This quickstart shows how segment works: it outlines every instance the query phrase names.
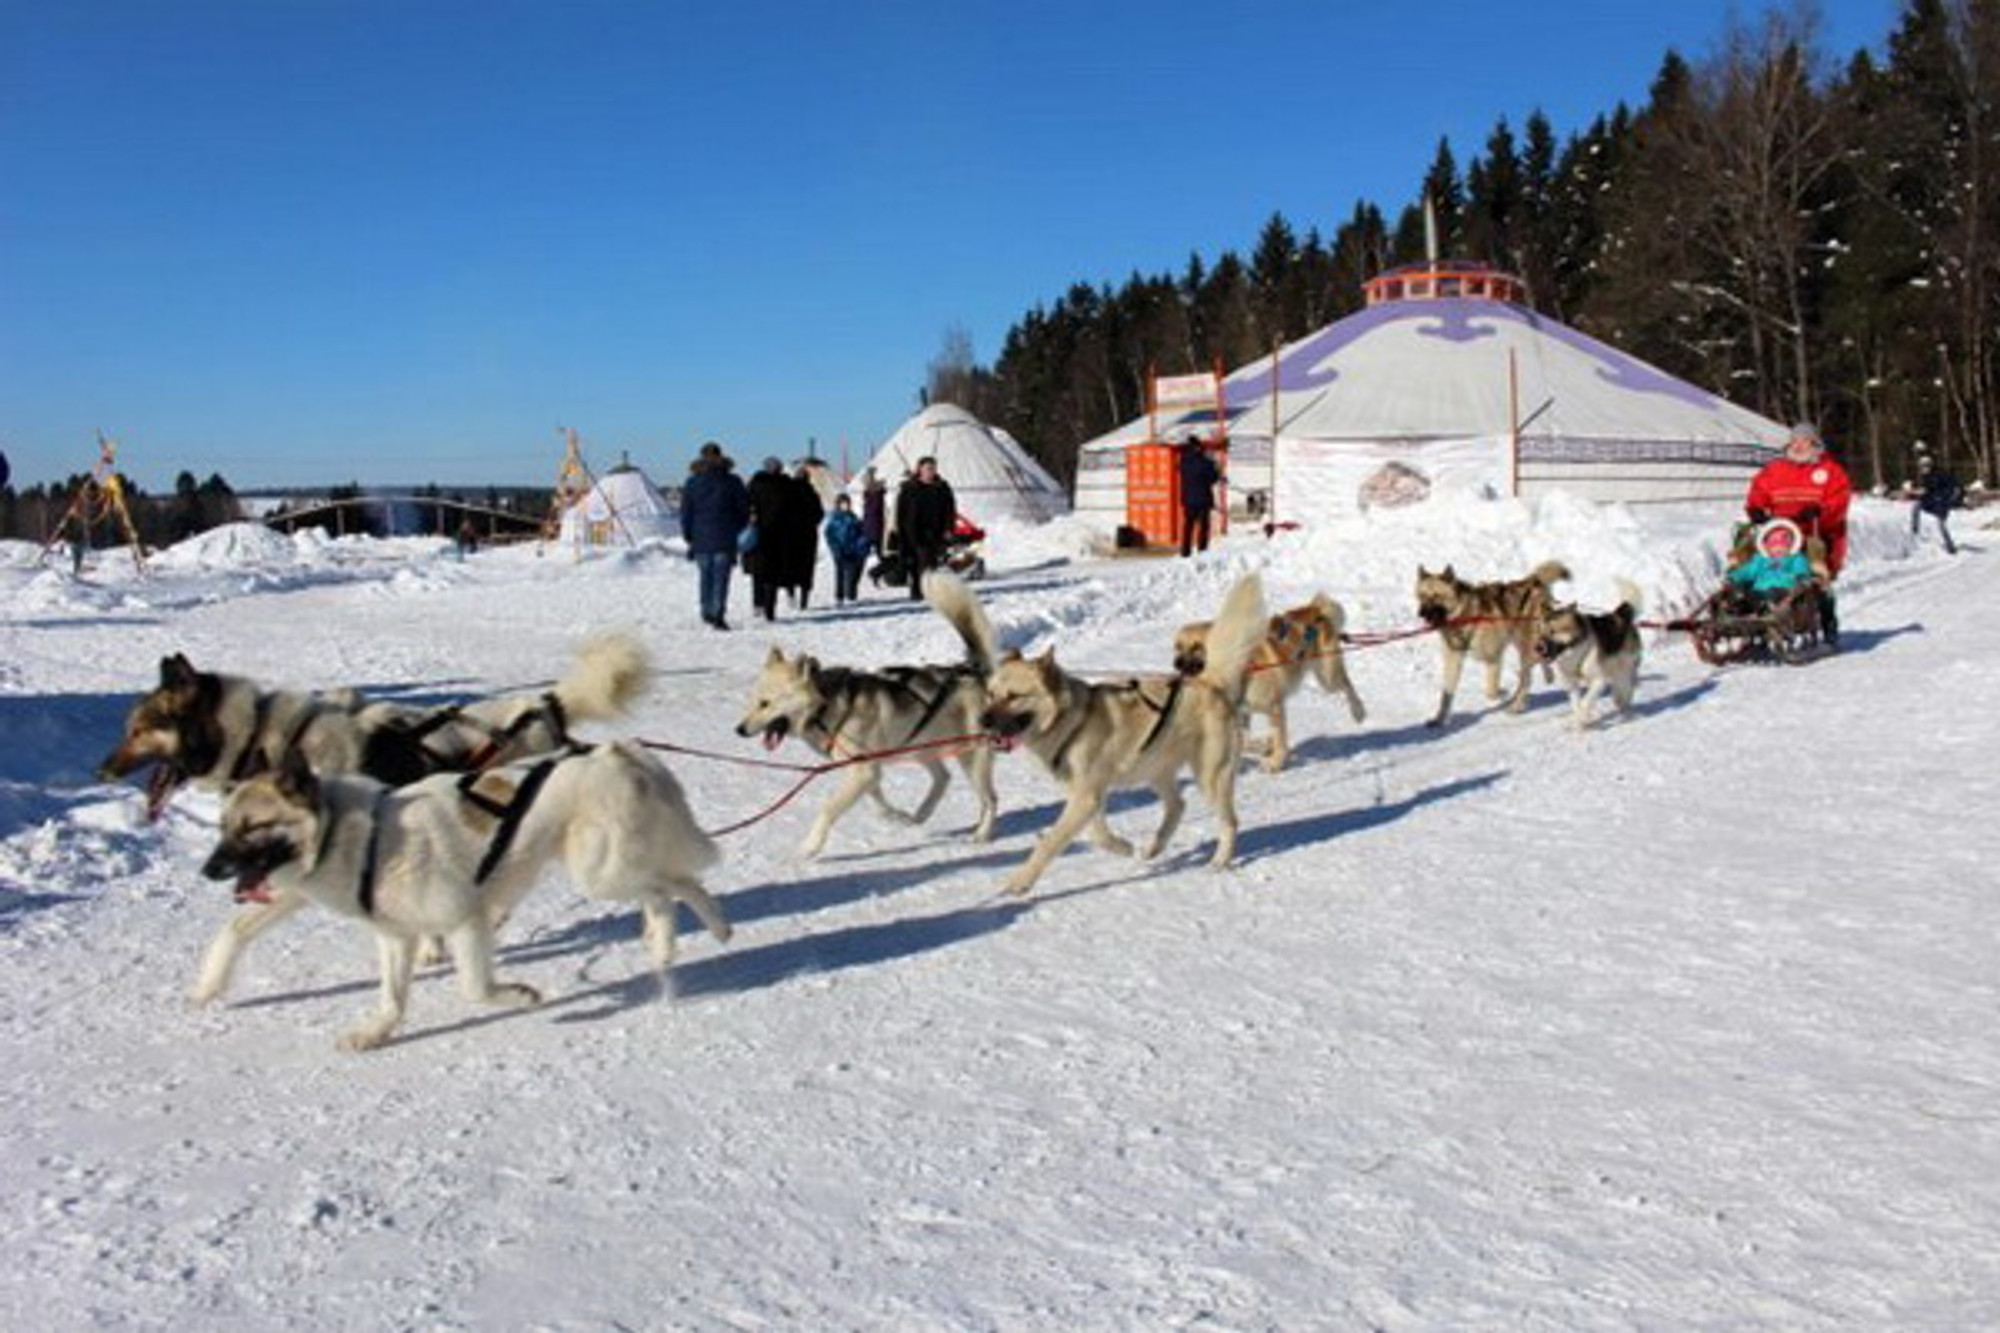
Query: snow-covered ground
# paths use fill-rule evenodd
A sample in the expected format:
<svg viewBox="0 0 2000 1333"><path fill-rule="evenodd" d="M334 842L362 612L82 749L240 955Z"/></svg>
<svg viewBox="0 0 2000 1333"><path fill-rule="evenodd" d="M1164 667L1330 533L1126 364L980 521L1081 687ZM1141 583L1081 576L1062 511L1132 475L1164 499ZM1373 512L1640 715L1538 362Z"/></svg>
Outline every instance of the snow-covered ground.
<svg viewBox="0 0 2000 1333"><path fill-rule="evenodd" d="M550 680L588 631L626 624L652 647L658 679L623 734L763 758L730 730L772 643L859 665L954 657L953 636L931 612L890 595L721 635L698 624L691 567L664 547L588 558L495 549L459 563L436 541L293 540L235 527L161 554L143 582L107 551L76 581L23 545L0 549L0 1326L12 1329L1964 1329L2000 1327L2000 938L1988 828L2000 802L2000 575L1992 535L1965 522L1967 555L1911 545L1905 508L1863 501L1843 597L1845 652L1803 668L1706 669L1680 637L1653 636L1635 718L1578 736L1546 684L1525 717L1487 712L1471 671L1451 731L1428 733L1437 650L1421 638L1352 653L1368 723L1310 688L1295 701L1293 766L1241 778L1241 863L1221 874L1203 866L1214 825L1199 800L1162 864L1073 849L1024 904L994 896L1059 799L1026 755L1002 759L1000 838L973 846L965 787L917 834L857 808L816 863L794 856L820 788L724 842L712 884L737 928L726 948L695 931L665 988L650 979L634 919L549 884L506 928L502 969L549 997L534 1011L472 1011L441 972L419 981L403 1039L366 1057L338 1053L334 1036L372 1003L373 945L355 924L309 913L255 942L228 1004L195 1011L182 998L228 893L195 873L212 840L215 800L185 793L162 824L145 824L136 792L91 777L163 653L273 682L443 701ZM1072 527L994 532L984 597L1006 643L1106 673L1163 668L1175 624L1211 612L1235 576L1261 569L1274 606L1329 589L1360 631L1405 628L1419 562L1495 577L1561 556L1587 602L1631 578L1664 618L1717 581L1724 517L1545 504L1433 504L1278 540L1232 540L1199 560L1092 560ZM709 828L749 817L782 795L790 775L680 755L672 760ZM1126 799L1115 822L1149 823L1151 800Z"/></svg>

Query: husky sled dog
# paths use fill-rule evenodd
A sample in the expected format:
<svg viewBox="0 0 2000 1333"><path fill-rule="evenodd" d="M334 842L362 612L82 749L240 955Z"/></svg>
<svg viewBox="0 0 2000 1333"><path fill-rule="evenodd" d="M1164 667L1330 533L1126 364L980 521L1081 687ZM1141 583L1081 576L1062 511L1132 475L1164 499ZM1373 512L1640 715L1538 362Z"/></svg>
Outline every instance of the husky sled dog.
<svg viewBox="0 0 2000 1333"><path fill-rule="evenodd" d="M923 585L926 598L957 632L965 648L965 659L952 665L897 666L875 671L823 665L806 653L790 659L774 645L752 688L749 706L735 729L740 737L760 736L771 749L795 733L822 756L838 759L979 733L985 680L994 668L994 636L989 620L964 581L950 572L932 571ZM930 786L914 811L905 813L892 805L881 790L882 762L850 766L846 781L819 813L800 848L804 856L818 855L836 821L865 795L894 820L919 825L933 814L948 783L948 768L934 750L907 757L927 770ZM991 750L981 743L958 756L982 808L972 837L981 842L991 839L997 814Z"/></svg>
<svg viewBox="0 0 2000 1333"><path fill-rule="evenodd" d="M1485 694L1490 701L1499 700L1503 657L1508 647L1514 648L1519 660L1519 681L1507 704L1508 712L1522 712L1527 706L1536 631L1541 615L1553 605L1549 586L1570 576L1566 567L1558 561L1546 561L1526 577L1504 582L1470 583L1458 578L1450 564L1436 574L1420 566L1415 592L1420 617L1439 632L1443 655L1443 672L1438 708L1426 725L1436 728L1445 725L1467 654L1479 660L1485 668Z"/></svg>
<svg viewBox="0 0 2000 1333"><path fill-rule="evenodd" d="M340 1039L344 1049L372 1049L388 1040L403 1017L420 937L441 934L450 944L463 994L471 1001L518 1008L540 1002L533 988L494 981L493 927L536 883L551 863L561 862L584 894L603 900L638 900L645 914L644 936L655 966L664 970L675 954L675 904L686 902L717 941L728 939L731 928L697 876L718 858L713 842L696 825L677 781L662 764L631 744L615 744L535 758L467 774L439 774L397 789L361 776L316 776L296 750L286 752L278 768L237 785L224 802L219 843L202 870L211 879L236 879L239 898L268 892L309 901L367 923L376 933L382 980L379 1009Z"/></svg>
<svg viewBox="0 0 2000 1333"><path fill-rule="evenodd" d="M1113 788L1150 785L1163 804L1162 820L1144 855L1158 856L1174 832L1186 807L1177 782L1181 771L1189 768L1216 815L1220 831L1211 864L1220 868L1233 860L1238 821L1234 803L1234 780L1243 740L1238 719L1249 663L1268 631L1260 584L1254 573L1235 584L1207 635L1203 667L1196 676L1157 676L1116 683L1091 683L1059 668L1053 649L1032 660L1011 652L996 668L989 682L984 725L1007 741L1021 741L1063 784L1067 800L1055 824L1039 839L1029 858L1006 882L1007 892L1025 895L1049 864L1089 824L1094 845L1119 854L1131 854L1132 846L1111 831L1104 813Z"/></svg>
<svg viewBox="0 0 2000 1333"><path fill-rule="evenodd" d="M1269 718L1269 735L1260 742L1245 741L1246 749L1254 744L1262 751L1266 771L1277 772L1285 765L1289 752L1285 701L1301 687L1309 672L1328 693L1339 692L1345 696L1353 722L1364 722L1367 711L1347 672L1342 651L1343 610L1333 598L1320 592L1309 602L1271 617L1266 635L1252 657L1244 700L1245 711ZM1198 676L1204 668L1210 621L1182 625L1174 640L1174 668L1185 676Z"/></svg>
<svg viewBox="0 0 2000 1333"><path fill-rule="evenodd" d="M309 693L265 689L241 677L198 671L182 653L160 659L160 682L132 708L121 743L100 763L99 776L116 780L150 763L149 804L155 814L184 782L221 787L274 767L285 752L296 750L320 774L356 772L396 786L439 771L464 771L515 756L546 751L568 743L570 722L620 717L644 686L649 666L643 646L627 635L607 632L587 641L571 671L546 693L511 695L432 710L364 700L353 690Z"/></svg>
<svg viewBox="0 0 2000 1333"><path fill-rule="evenodd" d="M1611 613L1601 614L1585 612L1570 604L1545 611L1537 628L1536 653L1546 663L1553 664L1571 698L1572 724L1579 729L1590 726L1597 699L1608 687L1618 712L1625 713L1632 707L1642 656L1642 640L1636 623L1641 612L1641 595L1635 585L1619 580L1620 603Z"/></svg>
<svg viewBox="0 0 2000 1333"><path fill-rule="evenodd" d="M568 744L572 721L609 720L622 714L644 685L649 665L643 647L629 636L611 633L588 640L570 672L544 695L511 695L425 713L387 703L365 703L351 691L317 694L265 689L244 678L199 671L180 653L160 660L160 683L132 708L122 742L100 765L100 776L114 780L150 763L149 809L155 816L184 782L218 789L270 770L294 752L319 775L359 773L391 785L402 785L436 771L460 771ZM304 899L278 893L237 913L211 943L191 998L197 1004L210 1002L225 990L237 956L251 938L303 907Z"/></svg>

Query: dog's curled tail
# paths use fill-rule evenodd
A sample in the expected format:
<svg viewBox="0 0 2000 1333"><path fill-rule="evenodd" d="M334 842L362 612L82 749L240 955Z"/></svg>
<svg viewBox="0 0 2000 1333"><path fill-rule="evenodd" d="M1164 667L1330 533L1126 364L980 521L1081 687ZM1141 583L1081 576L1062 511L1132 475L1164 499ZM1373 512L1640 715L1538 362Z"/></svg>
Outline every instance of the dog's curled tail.
<svg viewBox="0 0 2000 1333"><path fill-rule="evenodd" d="M1614 581L1622 605L1628 606L1635 618L1644 614L1644 596L1642 591L1635 583L1621 576Z"/></svg>
<svg viewBox="0 0 2000 1333"><path fill-rule="evenodd" d="M994 630L982 606L968 584L958 575L940 568L929 573L924 582L924 594L927 601L956 631L964 644L968 663L981 678L991 674L997 661Z"/></svg>
<svg viewBox="0 0 2000 1333"><path fill-rule="evenodd" d="M1204 663L1200 679L1217 688L1233 699L1240 699L1247 682L1248 668L1258 647L1269 632L1260 578L1254 572L1243 577L1231 588L1209 630Z"/></svg>
<svg viewBox="0 0 2000 1333"><path fill-rule="evenodd" d="M1571 572L1565 563L1559 560L1552 559L1543 562L1536 567L1531 577L1545 587L1572 578Z"/></svg>
<svg viewBox="0 0 2000 1333"><path fill-rule="evenodd" d="M1311 605L1316 613L1324 618L1337 636L1345 630L1345 612L1339 602L1326 592L1320 591L1315 593Z"/></svg>
<svg viewBox="0 0 2000 1333"><path fill-rule="evenodd" d="M556 684L554 692L570 720L610 720L620 717L643 690L650 672L650 657L643 645L631 634L621 631L606 631L593 635L585 642L572 669Z"/></svg>

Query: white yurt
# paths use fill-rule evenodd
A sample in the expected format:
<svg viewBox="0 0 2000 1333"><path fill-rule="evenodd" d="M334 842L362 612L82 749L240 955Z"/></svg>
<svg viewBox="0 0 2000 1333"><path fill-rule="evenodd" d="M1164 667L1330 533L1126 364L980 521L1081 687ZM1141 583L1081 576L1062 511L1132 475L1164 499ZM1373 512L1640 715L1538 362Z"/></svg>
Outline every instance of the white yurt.
<svg viewBox="0 0 2000 1333"><path fill-rule="evenodd" d="M931 404L906 421L880 445L868 461L893 498L896 488L921 457L935 457L940 475L951 485L961 513L981 526L998 519L1039 523L1069 511L1069 499L1055 479L1006 431L987 425L971 413L950 403ZM851 479L849 489L859 505L863 474Z"/></svg>
<svg viewBox="0 0 2000 1333"><path fill-rule="evenodd" d="M1355 511L1377 497L1467 490L1531 498L1558 489L1590 499L1631 503L1740 500L1751 476L1786 440L1787 428L1527 308L1520 280L1481 265L1435 261L1386 272L1366 283L1366 307L1225 376L1224 407L1231 509L1284 522ZM1113 526L1125 523L1127 454L1135 445L1217 435L1216 412L1210 407L1138 419L1081 446L1076 509Z"/></svg>
<svg viewBox="0 0 2000 1333"><path fill-rule="evenodd" d="M562 515L560 541L570 545L635 545L650 538L679 535L678 518L661 493L640 468L626 459L599 477Z"/></svg>

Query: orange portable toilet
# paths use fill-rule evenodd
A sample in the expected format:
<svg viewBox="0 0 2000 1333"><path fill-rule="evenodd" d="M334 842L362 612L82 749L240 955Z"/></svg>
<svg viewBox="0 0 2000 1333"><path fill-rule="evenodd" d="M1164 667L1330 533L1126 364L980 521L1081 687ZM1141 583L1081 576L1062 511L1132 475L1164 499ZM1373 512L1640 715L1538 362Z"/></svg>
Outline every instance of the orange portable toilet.
<svg viewBox="0 0 2000 1333"><path fill-rule="evenodd" d="M1174 545L1179 539L1180 494L1179 449L1172 444L1148 443L1130 447L1126 452L1126 471L1127 524L1142 534L1149 545Z"/></svg>

